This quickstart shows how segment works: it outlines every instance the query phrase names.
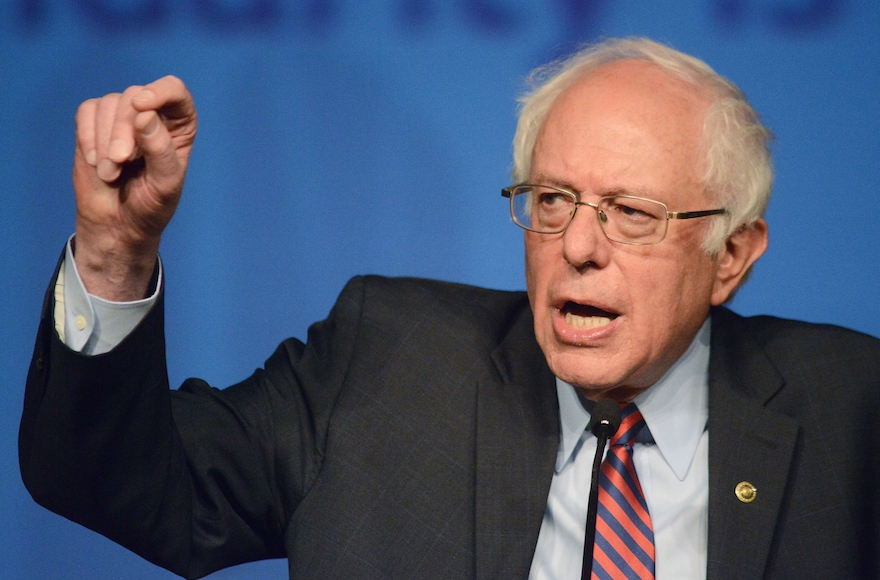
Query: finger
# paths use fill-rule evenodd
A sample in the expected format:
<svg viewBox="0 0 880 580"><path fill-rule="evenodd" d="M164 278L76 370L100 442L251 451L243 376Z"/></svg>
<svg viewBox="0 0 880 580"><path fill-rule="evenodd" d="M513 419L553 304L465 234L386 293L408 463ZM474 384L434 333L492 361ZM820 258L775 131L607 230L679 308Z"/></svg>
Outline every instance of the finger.
<svg viewBox="0 0 880 580"><path fill-rule="evenodd" d="M89 99L80 104L75 116L76 136L77 148L88 164L94 167L97 163L95 128L95 122L98 100L96 99Z"/></svg>
<svg viewBox="0 0 880 580"><path fill-rule="evenodd" d="M95 122L95 134L96 166L98 177L108 183L116 180L120 173L120 166L107 158L109 143L116 117L117 106L121 95L117 93L111 93L98 100Z"/></svg>
<svg viewBox="0 0 880 580"><path fill-rule="evenodd" d="M137 114L134 122L136 142L145 162L145 174L149 176L159 191L174 191L178 189L183 177L183 170L170 133L157 112L153 111L145 111Z"/></svg>
<svg viewBox="0 0 880 580"><path fill-rule="evenodd" d="M140 111L160 111L165 119L176 120L186 120L195 118L195 109L191 94L181 80L176 77L169 75L144 86L142 91L135 95L132 101L132 106Z"/></svg>
<svg viewBox="0 0 880 580"><path fill-rule="evenodd" d="M117 103L116 115L112 127L107 150L107 158L118 165L133 159L136 153L134 130L134 119L138 111L131 106L132 97L143 89L139 86L132 86L125 90L120 97Z"/></svg>

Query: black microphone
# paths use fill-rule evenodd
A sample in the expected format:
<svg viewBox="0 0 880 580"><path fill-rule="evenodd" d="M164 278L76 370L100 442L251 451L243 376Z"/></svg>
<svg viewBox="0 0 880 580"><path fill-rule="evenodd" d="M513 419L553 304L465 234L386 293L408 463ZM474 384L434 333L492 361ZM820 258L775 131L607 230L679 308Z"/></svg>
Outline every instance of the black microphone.
<svg viewBox="0 0 880 580"><path fill-rule="evenodd" d="M601 464L607 442L617 431L622 421L620 408L618 403L611 399L602 399L595 404L591 414L590 428L592 432L598 439L593 464L585 531L584 553L582 567L582 580L589 580L591 576L593 560L598 500L598 482Z"/></svg>

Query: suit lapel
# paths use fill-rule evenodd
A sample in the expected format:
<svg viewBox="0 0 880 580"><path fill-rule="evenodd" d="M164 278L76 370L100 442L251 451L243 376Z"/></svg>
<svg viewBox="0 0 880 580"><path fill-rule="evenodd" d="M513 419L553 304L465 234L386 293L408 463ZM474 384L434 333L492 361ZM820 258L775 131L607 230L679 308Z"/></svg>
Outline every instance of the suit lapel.
<svg viewBox="0 0 880 580"><path fill-rule="evenodd" d="M798 424L794 419L769 410L765 405L784 386L782 378L762 350L746 333L742 319L726 310L713 311L712 344L709 380L709 509L708 579L713 580L728 578L762 577L770 551L798 434ZM740 484L756 488L754 499L749 502L748 493L735 493Z"/></svg>
<svg viewBox="0 0 880 580"><path fill-rule="evenodd" d="M765 405L784 385L781 377L760 347L748 337L740 318L727 310L714 310L709 385L709 484L708 578L712 580L728 578L761 577L769 555L798 434L797 421L768 409ZM534 338L530 313L524 313L492 356L496 367L479 378L477 409L476 490L476 579L527 578L544 512L558 447L559 421L554 379ZM737 486L745 481L757 489L754 500L747 503L736 494Z"/></svg>
<svg viewBox="0 0 880 580"><path fill-rule="evenodd" d="M510 578L527 578L545 508L554 467L559 435L558 406L555 389L555 381L534 338L531 314L527 311L515 322L506 338L493 354L495 369L480 378L477 404L476 495L476 578L481 579Z"/></svg>

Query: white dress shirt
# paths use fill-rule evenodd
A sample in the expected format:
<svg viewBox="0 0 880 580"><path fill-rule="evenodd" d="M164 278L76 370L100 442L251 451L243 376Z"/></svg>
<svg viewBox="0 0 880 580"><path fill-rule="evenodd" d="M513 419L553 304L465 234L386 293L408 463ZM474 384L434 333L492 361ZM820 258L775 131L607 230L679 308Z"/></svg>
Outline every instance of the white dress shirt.
<svg viewBox="0 0 880 580"><path fill-rule="evenodd" d="M646 422L648 434L644 428L637 441L653 439L654 443L635 443L634 463L646 500L654 529L657 580L706 579L708 511L708 376L710 321L706 320L686 352L658 382L634 399ZM597 439L587 428L591 417L586 403L572 386L556 379L562 427L555 471L530 573L530 580L573 580L581 577L587 505Z"/></svg>

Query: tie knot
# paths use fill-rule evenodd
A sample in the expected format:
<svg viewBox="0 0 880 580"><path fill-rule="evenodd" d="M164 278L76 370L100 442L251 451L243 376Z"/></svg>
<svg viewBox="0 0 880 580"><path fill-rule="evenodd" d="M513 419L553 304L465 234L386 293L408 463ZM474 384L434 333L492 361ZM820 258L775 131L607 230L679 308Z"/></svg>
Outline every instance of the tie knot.
<svg viewBox="0 0 880 580"><path fill-rule="evenodd" d="M620 426L610 442L611 445L625 445L631 448L637 437L641 429L645 426L645 422L640 411L639 411L634 403L621 404L621 416L622 418Z"/></svg>

